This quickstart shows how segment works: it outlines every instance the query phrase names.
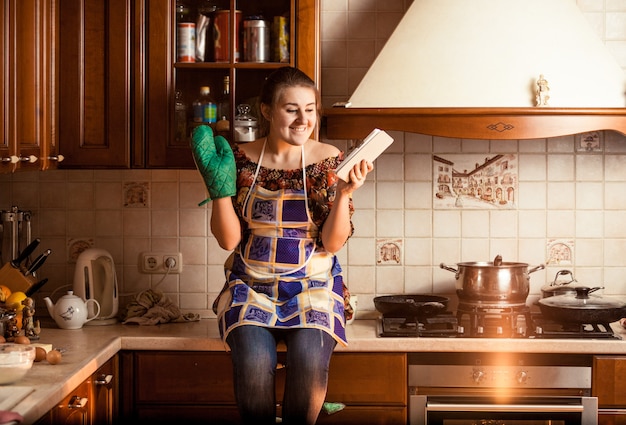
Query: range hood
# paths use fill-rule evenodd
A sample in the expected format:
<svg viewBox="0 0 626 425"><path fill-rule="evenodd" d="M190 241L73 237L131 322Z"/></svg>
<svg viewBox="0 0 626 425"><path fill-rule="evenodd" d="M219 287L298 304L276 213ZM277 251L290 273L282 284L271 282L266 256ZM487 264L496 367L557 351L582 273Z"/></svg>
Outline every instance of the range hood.
<svg viewBox="0 0 626 425"><path fill-rule="evenodd" d="M528 139L552 137L601 130L615 130L626 134L626 74L589 25L573 0L415 0L349 100L348 107L326 109L327 137L334 139L361 139L376 127L447 137L482 139ZM547 80L547 90L540 92L549 96L539 98L539 82L542 78Z"/></svg>

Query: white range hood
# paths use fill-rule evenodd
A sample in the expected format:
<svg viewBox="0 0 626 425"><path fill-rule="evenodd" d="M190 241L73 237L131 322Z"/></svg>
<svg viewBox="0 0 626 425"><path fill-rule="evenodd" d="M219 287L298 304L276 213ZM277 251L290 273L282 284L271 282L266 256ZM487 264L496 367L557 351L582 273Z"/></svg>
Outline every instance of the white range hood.
<svg viewBox="0 0 626 425"><path fill-rule="evenodd" d="M349 100L351 106L344 108L327 110L329 138L360 138L373 126L454 137L481 138L537 138L595 130L610 129L626 132L626 74L590 26L573 0L415 0ZM542 74L548 82L549 98L547 106L536 107L537 81ZM469 127L467 137L457 126Z"/></svg>
<svg viewBox="0 0 626 425"><path fill-rule="evenodd" d="M626 107L626 75L615 59L592 29L573 0L415 0L350 99L353 107L524 107L535 106L536 83L541 73L548 80L550 91L549 105L555 107Z"/></svg>

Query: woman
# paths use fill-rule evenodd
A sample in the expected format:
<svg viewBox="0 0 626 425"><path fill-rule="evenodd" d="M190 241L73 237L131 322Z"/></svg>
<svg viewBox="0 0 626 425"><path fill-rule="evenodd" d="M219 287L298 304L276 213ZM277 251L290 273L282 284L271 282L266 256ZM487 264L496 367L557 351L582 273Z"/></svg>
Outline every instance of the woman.
<svg viewBox="0 0 626 425"><path fill-rule="evenodd" d="M225 263L226 285L215 305L221 335L232 351L236 400L244 423L265 424L276 423L274 373L277 364L276 344L283 340L287 346L285 396L282 402L282 418L284 424L315 424L326 394L329 361L336 343L346 344L342 271L334 253L341 249L351 234L352 193L362 185L373 166L364 160L350 171L350 183L339 180L333 172L343 157L336 147L310 139L318 124L321 103L319 94L312 80L296 68L284 67L273 72L264 83L259 100L265 136L253 142L235 147L233 158L225 141L218 136L214 142L209 127L200 127L193 135L194 156L213 199L211 229L221 248L234 251ZM206 160L207 148L216 160Z"/></svg>

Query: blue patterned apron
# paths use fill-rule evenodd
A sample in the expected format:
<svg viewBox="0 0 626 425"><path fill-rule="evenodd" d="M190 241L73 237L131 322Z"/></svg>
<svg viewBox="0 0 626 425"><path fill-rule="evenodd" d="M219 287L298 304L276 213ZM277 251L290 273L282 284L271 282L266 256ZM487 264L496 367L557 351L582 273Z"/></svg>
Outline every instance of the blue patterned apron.
<svg viewBox="0 0 626 425"><path fill-rule="evenodd" d="M225 266L228 289L219 296L217 311L220 333L224 341L233 328L243 325L255 325L273 328L315 328L327 332L341 344L346 346L342 271L335 255L315 247L319 230L311 218L309 212L306 188L306 173L303 147L302 150L303 190L284 189L273 191L260 187L256 183L265 149L264 144L258 163L253 183L249 190L244 204L243 219L246 224L240 244L226 262Z"/></svg>

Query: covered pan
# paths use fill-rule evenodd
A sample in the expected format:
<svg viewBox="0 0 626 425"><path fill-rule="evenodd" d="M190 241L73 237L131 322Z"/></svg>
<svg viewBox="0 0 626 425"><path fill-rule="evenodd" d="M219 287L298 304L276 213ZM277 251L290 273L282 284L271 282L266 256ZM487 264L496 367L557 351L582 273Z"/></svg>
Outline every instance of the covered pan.
<svg viewBox="0 0 626 425"><path fill-rule="evenodd" d="M375 307L382 315L401 317L429 317L434 316L446 310L449 300L447 297L432 295L390 295L375 297L374 302Z"/></svg>
<svg viewBox="0 0 626 425"><path fill-rule="evenodd" d="M539 299L538 302L542 314L546 317L561 323L594 324L600 323L605 324L611 323L617 321L626 316L626 303L616 299L591 295L591 293L604 288L600 287L591 288L579 286L575 288L575 295L557 295L546 298Z"/></svg>

